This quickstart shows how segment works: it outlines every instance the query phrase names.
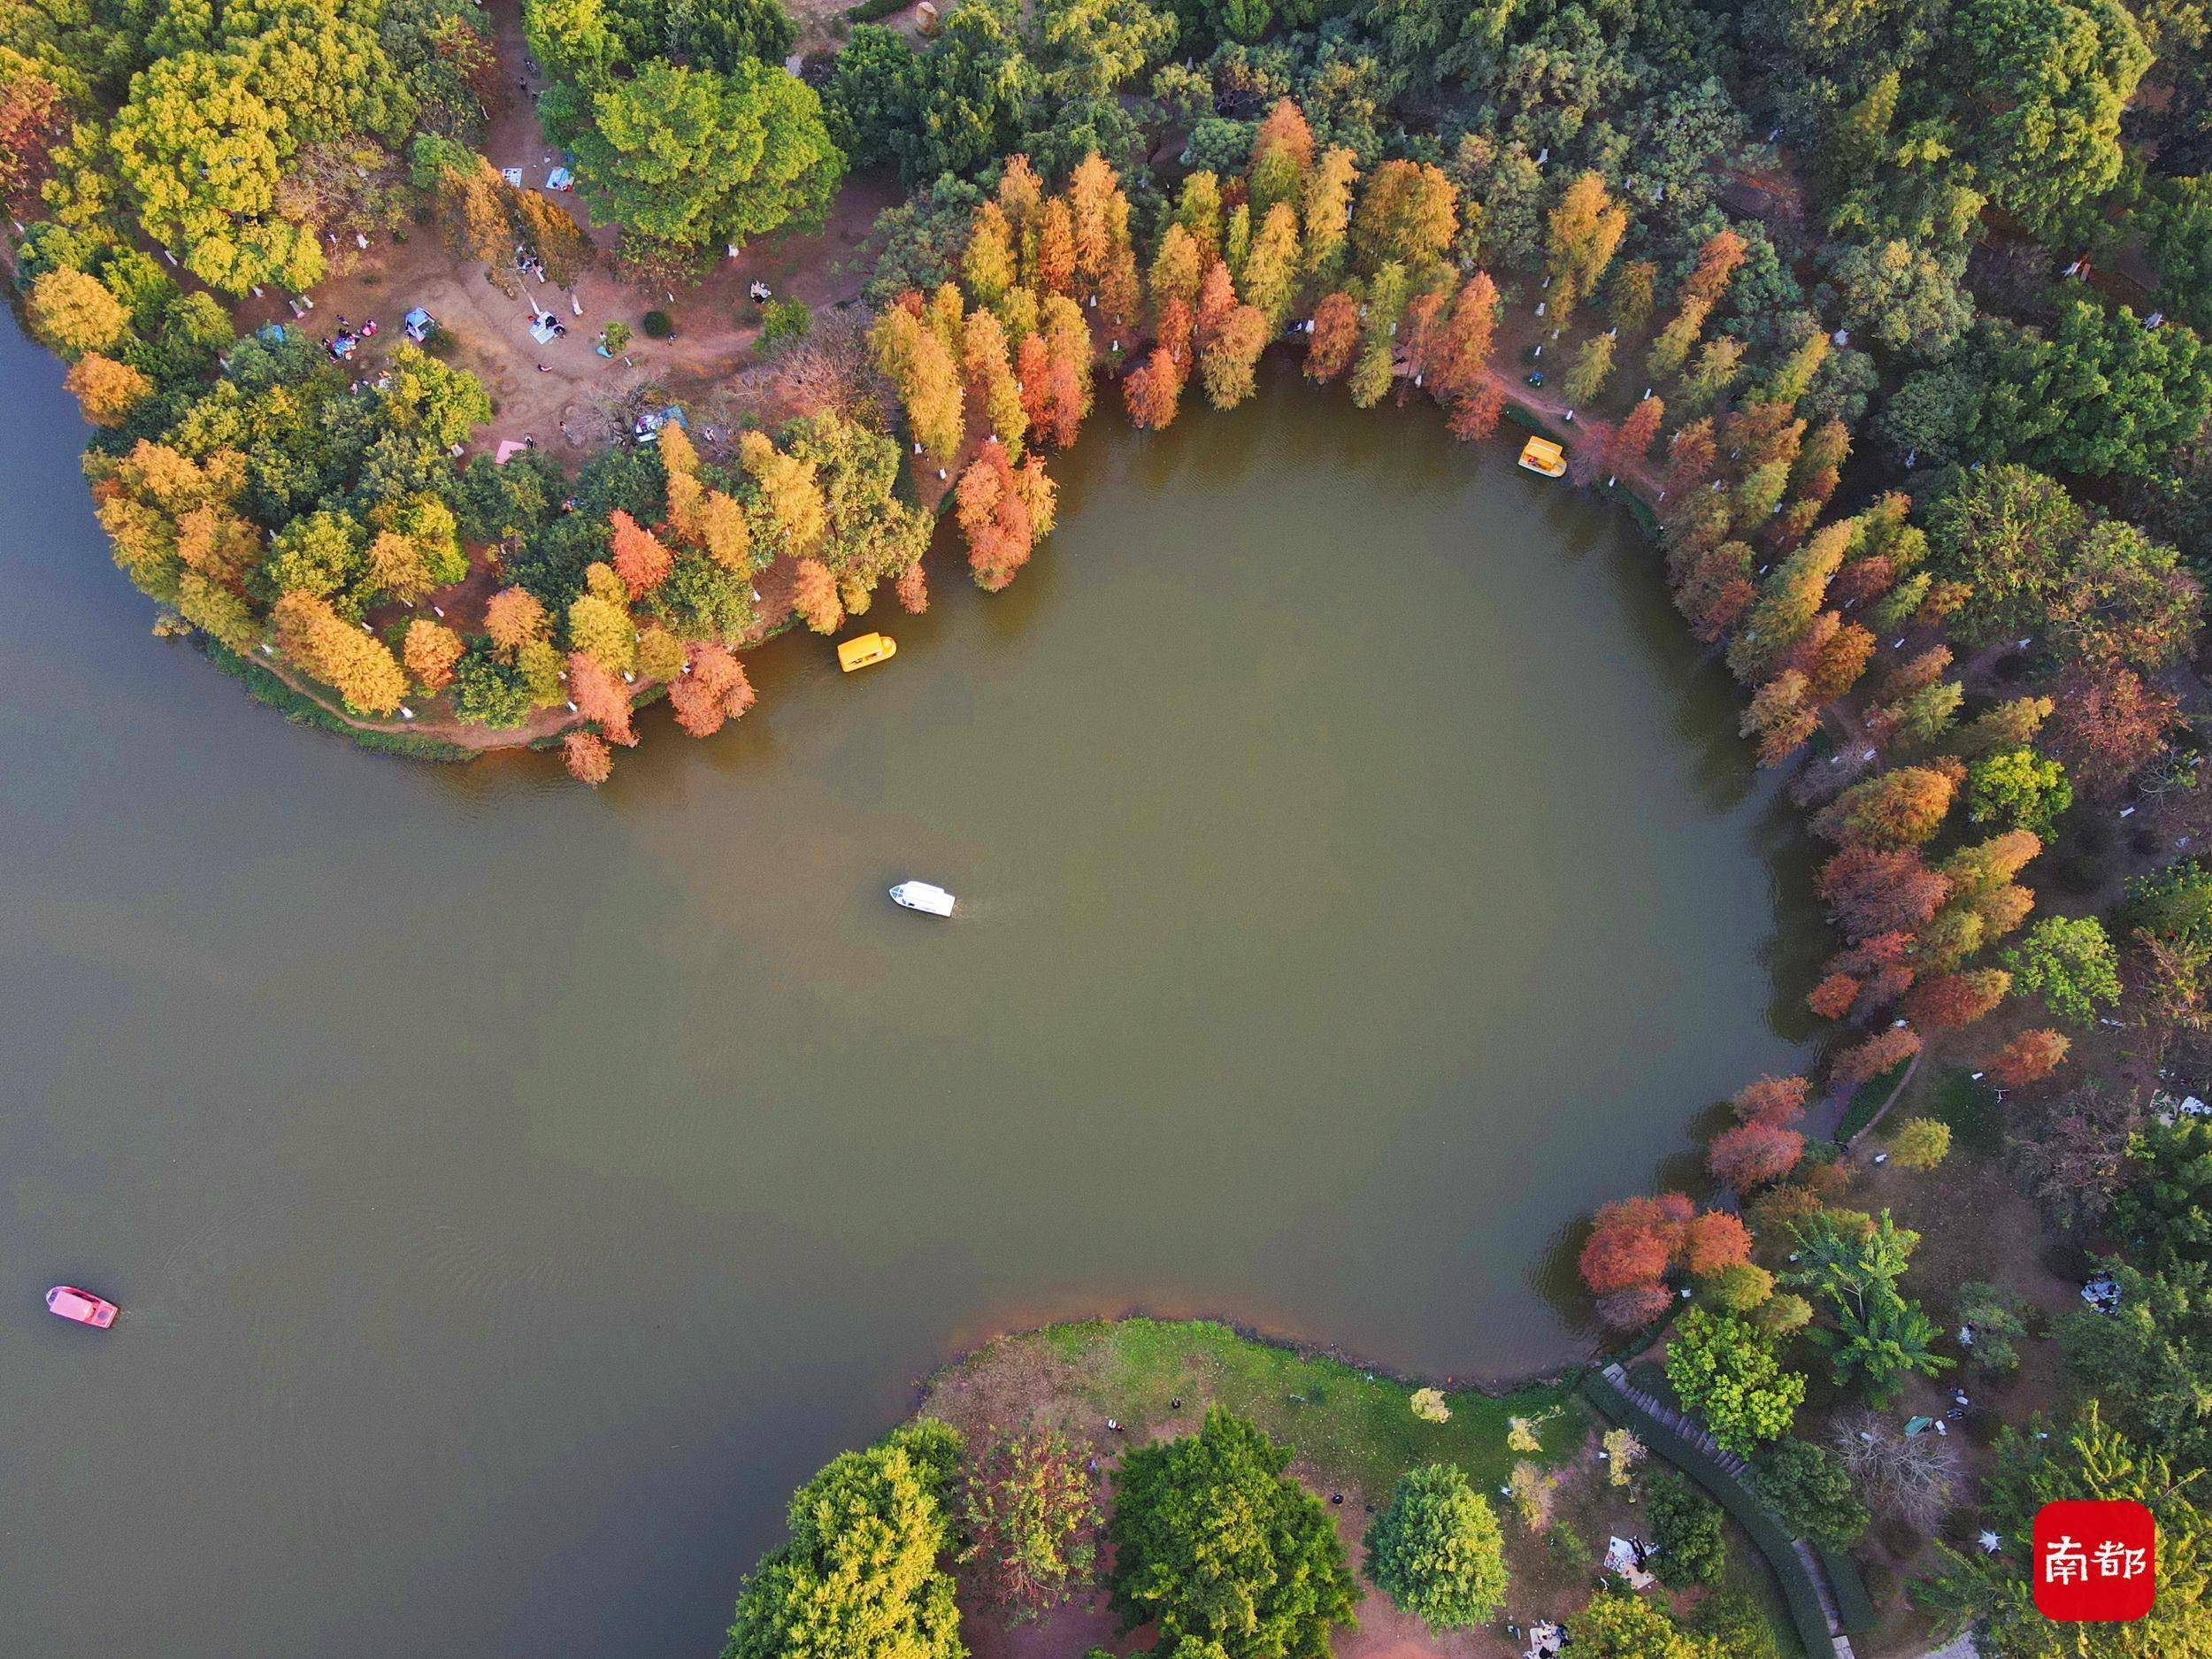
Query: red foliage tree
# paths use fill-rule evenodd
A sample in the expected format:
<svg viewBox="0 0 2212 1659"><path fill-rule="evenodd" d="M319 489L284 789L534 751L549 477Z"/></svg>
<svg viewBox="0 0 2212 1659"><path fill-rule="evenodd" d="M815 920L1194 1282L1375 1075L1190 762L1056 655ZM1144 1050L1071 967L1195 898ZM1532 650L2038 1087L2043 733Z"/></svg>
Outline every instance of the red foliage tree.
<svg viewBox="0 0 2212 1659"><path fill-rule="evenodd" d="M2114 664L2087 664L2063 673L2052 692L2057 707L2045 731L2051 748L2065 764L2074 788L2089 800L2112 800L2164 748L2165 733L2177 718L2178 703L2171 695L2149 686L2133 671Z"/></svg>
<svg viewBox="0 0 2212 1659"><path fill-rule="evenodd" d="M1749 1260L1753 1245L1751 1230L1740 1217L1719 1210L1708 1210L1694 1217L1684 1228L1682 1248L1685 1270L1699 1278Z"/></svg>
<svg viewBox="0 0 2212 1659"><path fill-rule="evenodd" d="M1920 1034L1906 1025L1886 1028L1837 1056L1831 1071L1832 1081L1840 1087L1854 1087L1917 1055L1923 1045Z"/></svg>
<svg viewBox="0 0 2212 1659"><path fill-rule="evenodd" d="M1707 1169L1715 1179L1740 1194L1784 1178L1795 1167L1803 1152L1804 1138L1799 1132L1766 1122L1749 1122L1723 1130L1707 1146Z"/></svg>
<svg viewBox="0 0 2212 1659"><path fill-rule="evenodd" d="M1777 1077L1768 1073L1742 1087L1732 1099L1732 1109L1740 1123L1758 1122L1785 1127L1802 1118L1811 1085L1803 1076Z"/></svg>
<svg viewBox="0 0 2212 1659"><path fill-rule="evenodd" d="M1949 895L1952 883L1927 865L1916 849L1888 850L1850 845L1825 862L1816 878L1816 889L1847 935L1856 940L1893 932L1908 933L1925 924Z"/></svg>
<svg viewBox="0 0 2212 1659"><path fill-rule="evenodd" d="M1592 1233L1579 1256L1579 1269L1585 1286L1597 1295L1662 1279L1680 1248L1685 1227L1694 1213L1694 1207L1683 1194L1671 1193L1655 1198L1640 1196L1616 1201L1599 1208Z"/></svg>
<svg viewBox="0 0 2212 1659"><path fill-rule="evenodd" d="M2010 975L2001 970L1989 969L1939 974L1920 980L1905 998L1902 1013L1917 1027L1932 1030L1956 1029L1973 1023L1997 1008L2010 987Z"/></svg>
<svg viewBox="0 0 2212 1659"><path fill-rule="evenodd" d="M1486 368L1493 349L1499 299L1496 285L1486 272L1477 271L1460 288L1444 326L1429 387L1440 400L1455 400L1470 396L1486 384Z"/></svg>
<svg viewBox="0 0 2212 1659"><path fill-rule="evenodd" d="M1612 433L1606 445L1607 465L1615 472L1642 464L1657 435L1664 415L1665 401L1654 395L1641 399Z"/></svg>
<svg viewBox="0 0 2212 1659"><path fill-rule="evenodd" d="M1708 484L1714 475L1718 456L1717 444L1711 419L1703 417L1678 429L1668 442L1669 465L1664 484L1670 511L1665 516L1671 519L1683 510L1692 493Z"/></svg>
<svg viewBox="0 0 2212 1659"><path fill-rule="evenodd" d="M0 88L0 203L15 208L30 201L52 171L52 151L66 135L70 123L66 106L55 83L27 69L10 77Z"/></svg>
<svg viewBox="0 0 2212 1659"><path fill-rule="evenodd" d="M1324 298L1317 307L1312 321L1304 373L1316 383L1325 383L1340 375L1350 362L1359 339L1358 306L1348 294L1334 292Z"/></svg>
<svg viewBox="0 0 2212 1659"><path fill-rule="evenodd" d="M1673 1304L1674 1295L1662 1281L1653 1280L1601 1294L1596 1298L1596 1310L1601 1322L1617 1331L1633 1331L1664 1316Z"/></svg>

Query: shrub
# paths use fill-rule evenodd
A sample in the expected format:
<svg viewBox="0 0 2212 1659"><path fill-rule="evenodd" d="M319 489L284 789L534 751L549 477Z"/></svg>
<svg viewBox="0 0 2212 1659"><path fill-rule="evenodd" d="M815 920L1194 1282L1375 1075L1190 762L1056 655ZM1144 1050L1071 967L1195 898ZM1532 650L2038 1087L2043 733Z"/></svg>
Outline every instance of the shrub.
<svg viewBox="0 0 2212 1659"><path fill-rule="evenodd" d="M646 312L641 321L641 331L649 338L659 340L672 337L674 333L673 320L666 311L656 309Z"/></svg>
<svg viewBox="0 0 2212 1659"><path fill-rule="evenodd" d="M1397 1481L1388 1502L1366 1533L1367 1573L1394 1605L1438 1630L1471 1628L1489 1620L1503 1600L1508 1578L1499 1522L1486 1500L1474 1490L1463 1471L1455 1465L1433 1464L1407 1471Z"/></svg>
<svg viewBox="0 0 2212 1659"><path fill-rule="evenodd" d="M1985 1281L1973 1281L1960 1286L1955 1314L1962 1325L1972 1326L1973 1342L1965 1348L1968 1364L1987 1373L2003 1373L2016 1369L2020 1362L2016 1341L2027 1334L2024 1301L2012 1291Z"/></svg>

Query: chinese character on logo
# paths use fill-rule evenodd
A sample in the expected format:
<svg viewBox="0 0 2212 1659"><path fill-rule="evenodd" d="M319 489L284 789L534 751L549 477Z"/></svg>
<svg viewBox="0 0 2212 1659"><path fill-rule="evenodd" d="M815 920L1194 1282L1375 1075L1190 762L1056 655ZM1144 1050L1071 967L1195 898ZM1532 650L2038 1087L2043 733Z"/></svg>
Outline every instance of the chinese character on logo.
<svg viewBox="0 0 2212 1659"><path fill-rule="evenodd" d="M2150 1612L2155 1592L2155 1519L2144 1505L2128 1501L2066 1501L2045 1504L2034 1519L2032 1578L2035 1605L2045 1617L2058 1621L2118 1621L2139 1618Z"/></svg>

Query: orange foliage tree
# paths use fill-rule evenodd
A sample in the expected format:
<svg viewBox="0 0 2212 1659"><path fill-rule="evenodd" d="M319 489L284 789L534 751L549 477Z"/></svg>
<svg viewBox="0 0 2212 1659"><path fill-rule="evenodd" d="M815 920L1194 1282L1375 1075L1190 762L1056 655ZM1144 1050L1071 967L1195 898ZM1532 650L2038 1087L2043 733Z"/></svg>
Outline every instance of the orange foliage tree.
<svg viewBox="0 0 2212 1659"><path fill-rule="evenodd" d="M465 648L461 637L451 629L426 618L411 619L403 639L402 656L407 670L426 692L435 694L449 683Z"/></svg>
<svg viewBox="0 0 2212 1659"><path fill-rule="evenodd" d="M2070 1039L2053 1028L2039 1028L2020 1032L1989 1058L1985 1068L2001 1087L2008 1088L2025 1086L2048 1075L2062 1062L2070 1048Z"/></svg>
<svg viewBox="0 0 2212 1659"><path fill-rule="evenodd" d="M1816 876L1816 889L1848 936L1858 938L1916 929L1927 922L1950 895L1952 884L1946 877L1928 866L1916 850L1847 846L1825 863Z"/></svg>
<svg viewBox="0 0 2212 1659"><path fill-rule="evenodd" d="M718 643L701 641L688 648L687 670L669 683L669 697L679 726L689 734L703 739L717 733L727 720L740 717L752 706L757 696L735 656Z"/></svg>
<svg viewBox="0 0 2212 1659"><path fill-rule="evenodd" d="M383 641L341 618L326 600L303 590L281 595L272 610L280 651L304 672L331 687L354 712L387 716L398 709L405 690L405 677L396 659Z"/></svg>
<svg viewBox="0 0 2212 1659"><path fill-rule="evenodd" d="M1983 1018L2000 1005L2010 987L2011 975L2000 968L1939 974L1920 980L1904 998L1903 1015L1917 1027L1934 1030L1960 1028Z"/></svg>
<svg viewBox="0 0 2212 1659"><path fill-rule="evenodd" d="M1348 366L1359 339L1358 305L1348 294L1339 291L1329 294L1317 306L1311 325L1305 365L1306 375L1317 383L1326 383L1340 375Z"/></svg>
<svg viewBox="0 0 2212 1659"><path fill-rule="evenodd" d="M1032 517L1013 467L1002 445L986 443L962 475L956 491L956 518L968 545L971 567L978 584L989 591L999 591L1008 585L1030 556L1034 540Z"/></svg>
<svg viewBox="0 0 2212 1659"><path fill-rule="evenodd" d="M1854 1087L1914 1056L1923 1048L1921 1036L1909 1026L1901 1025L1884 1029L1838 1056L1832 1068L1832 1080L1839 1087Z"/></svg>
<svg viewBox="0 0 2212 1659"><path fill-rule="evenodd" d="M628 747L638 741L631 723L632 709L628 689L622 680L592 657L581 651L572 651L567 658L571 697L583 718L598 726L602 735L610 741Z"/></svg>
<svg viewBox="0 0 2212 1659"><path fill-rule="evenodd" d="M1171 424L1177 414L1184 376L1172 351L1165 345L1155 347L1141 364L1123 380L1125 407L1133 424L1141 429L1159 430Z"/></svg>
<svg viewBox="0 0 2212 1659"><path fill-rule="evenodd" d="M1709 1210L1694 1217L1684 1227L1682 1238L1683 1265L1687 1272L1700 1278L1750 1260L1753 1243L1750 1229L1738 1216L1717 1210Z"/></svg>
<svg viewBox="0 0 2212 1659"><path fill-rule="evenodd" d="M565 763L571 777L595 788L608 780L612 771L612 756L607 743L596 735L580 729L572 729L564 735L563 745Z"/></svg>
<svg viewBox="0 0 2212 1659"><path fill-rule="evenodd" d="M611 561L634 602L657 588L671 572L673 561L669 550L650 530L640 526L627 511L618 509L610 513Z"/></svg>
<svg viewBox="0 0 2212 1659"><path fill-rule="evenodd" d="M1740 1123L1763 1123L1786 1127L1802 1117L1810 1086L1808 1079L1795 1075L1782 1077L1767 1074L1743 1087L1732 1099L1732 1107Z"/></svg>

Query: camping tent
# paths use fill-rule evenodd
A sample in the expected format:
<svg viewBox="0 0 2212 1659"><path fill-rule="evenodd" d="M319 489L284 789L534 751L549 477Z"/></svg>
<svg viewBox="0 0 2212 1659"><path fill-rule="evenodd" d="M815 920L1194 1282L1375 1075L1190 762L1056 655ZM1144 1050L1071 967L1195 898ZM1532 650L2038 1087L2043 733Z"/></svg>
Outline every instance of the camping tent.
<svg viewBox="0 0 2212 1659"><path fill-rule="evenodd" d="M419 342L425 341L436 326L434 318L425 309L417 306L406 312L403 319L405 331L410 340Z"/></svg>

